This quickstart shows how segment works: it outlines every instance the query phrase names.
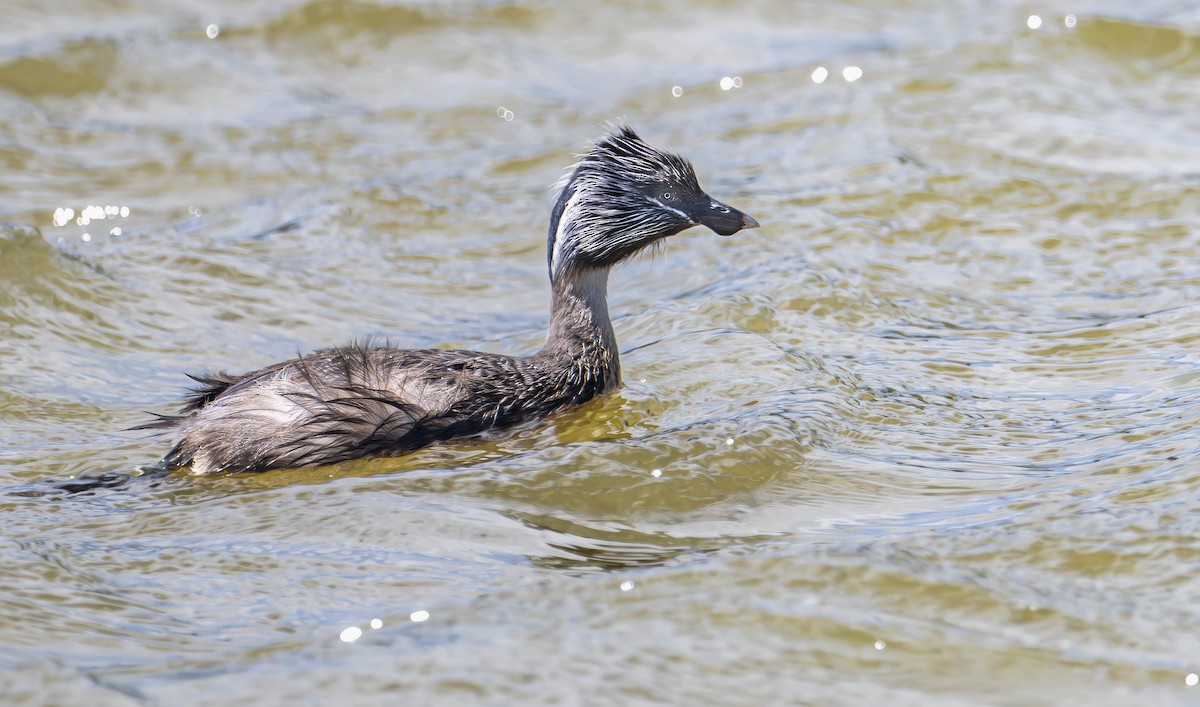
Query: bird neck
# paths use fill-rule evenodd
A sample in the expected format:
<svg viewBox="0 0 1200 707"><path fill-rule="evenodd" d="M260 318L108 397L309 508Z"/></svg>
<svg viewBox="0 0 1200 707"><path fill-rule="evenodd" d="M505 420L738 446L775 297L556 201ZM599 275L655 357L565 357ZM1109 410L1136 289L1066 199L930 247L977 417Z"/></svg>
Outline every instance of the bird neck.
<svg viewBox="0 0 1200 707"><path fill-rule="evenodd" d="M557 273L552 278L552 297L551 320L546 343L539 355L569 361L598 383L601 390L620 385L620 372L617 344L607 306L607 294L608 268L586 268L578 270L572 269Z"/></svg>

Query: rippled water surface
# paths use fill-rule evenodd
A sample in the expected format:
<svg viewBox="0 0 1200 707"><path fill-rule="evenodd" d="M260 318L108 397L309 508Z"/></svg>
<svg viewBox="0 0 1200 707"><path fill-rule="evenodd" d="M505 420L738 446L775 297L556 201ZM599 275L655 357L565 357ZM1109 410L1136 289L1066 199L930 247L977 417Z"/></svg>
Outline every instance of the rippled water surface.
<svg viewBox="0 0 1200 707"><path fill-rule="evenodd" d="M0 689L4 704L627 704L1182 705L1200 702L1200 353L1200 15L1193 2L752 2L565 3L537 2L17 0L0 27ZM192 370L242 371L358 336L526 354L540 346L549 313L544 254L551 184L605 121L625 118L652 142L690 156L709 192L757 216L765 226L724 240L695 229L613 275L611 298L627 387L542 424L395 458L248 476L127 478L158 459L169 443L124 430L174 408ZM63 481L107 477L115 487L68 495Z"/></svg>

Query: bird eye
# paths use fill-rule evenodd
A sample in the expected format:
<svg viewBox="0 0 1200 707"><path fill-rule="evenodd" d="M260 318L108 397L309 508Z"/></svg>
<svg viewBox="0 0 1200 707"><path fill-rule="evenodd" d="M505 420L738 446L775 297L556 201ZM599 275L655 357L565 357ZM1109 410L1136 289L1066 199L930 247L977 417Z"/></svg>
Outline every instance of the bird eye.
<svg viewBox="0 0 1200 707"><path fill-rule="evenodd" d="M673 200L674 196L672 192L668 191L664 191L661 195L661 197L664 201L668 201Z"/></svg>

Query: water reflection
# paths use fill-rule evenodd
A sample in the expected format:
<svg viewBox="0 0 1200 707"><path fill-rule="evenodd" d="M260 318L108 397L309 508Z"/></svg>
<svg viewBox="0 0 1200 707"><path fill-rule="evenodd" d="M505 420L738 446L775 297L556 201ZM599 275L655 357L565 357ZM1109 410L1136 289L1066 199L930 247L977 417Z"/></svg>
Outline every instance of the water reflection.
<svg viewBox="0 0 1200 707"><path fill-rule="evenodd" d="M10 485L2 490L5 495L17 497L57 499L92 496L105 491L117 493L128 491L142 492L164 486L171 474L168 470L155 466L148 466L137 469L134 473L106 472L87 472L65 480L41 479L21 484Z"/></svg>
<svg viewBox="0 0 1200 707"><path fill-rule="evenodd" d="M675 560L686 553L703 553L687 548L666 548L628 543L600 543L592 544L548 543L558 553L535 555L528 558L535 566L547 569L575 571L597 570L612 571L663 566Z"/></svg>

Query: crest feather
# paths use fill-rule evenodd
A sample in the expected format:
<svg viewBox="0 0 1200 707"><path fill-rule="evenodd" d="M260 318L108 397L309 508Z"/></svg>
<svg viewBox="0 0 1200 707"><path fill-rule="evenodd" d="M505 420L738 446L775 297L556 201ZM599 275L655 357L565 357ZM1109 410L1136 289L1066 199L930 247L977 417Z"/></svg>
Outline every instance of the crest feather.
<svg viewBox="0 0 1200 707"><path fill-rule="evenodd" d="M581 155L554 187L557 192L548 235L547 259L552 279L566 264L579 265L610 266L660 239L693 224L684 214L647 196L658 185L674 184L673 191L702 194L691 163L678 155L647 144L627 123L608 124L609 132L596 139L589 150Z"/></svg>

